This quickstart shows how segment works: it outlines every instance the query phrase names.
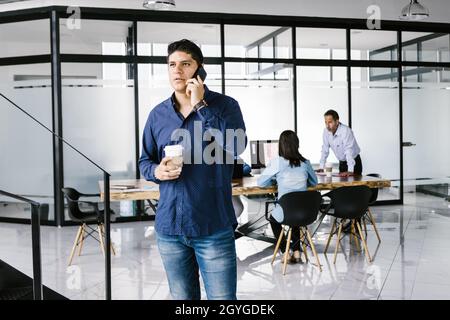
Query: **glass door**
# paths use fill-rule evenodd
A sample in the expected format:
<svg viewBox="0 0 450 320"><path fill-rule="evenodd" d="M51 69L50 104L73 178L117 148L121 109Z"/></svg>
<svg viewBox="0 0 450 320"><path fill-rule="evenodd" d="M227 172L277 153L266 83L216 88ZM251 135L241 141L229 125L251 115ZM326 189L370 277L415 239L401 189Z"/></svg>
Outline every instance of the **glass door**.
<svg viewBox="0 0 450 320"><path fill-rule="evenodd" d="M448 145L448 137L450 137L450 127L448 123L450 116L450 69L441 67L426 67L420 66L420 62L446 63L450 61L449 47L450 39L449 34L409 32L403 32L402 37L404 45L402 55L404 60L410 62L417 62L417 66L411 65L403 69L403 145L404 160L403 158L405 202L413 201L449 199L450 167L450 149Z"/></svg>
<svg viewBox="0 0 450 320"><path fill-rule="evenodd" d="M450 149L448 145L448 139L450 135L450 127L448 123L450 116L450 70L437 70L433 68L420 68L422 72L418 83L418 75L411 71L405 78L403 89L403 157L405 204L408 200L415 201L426 195L449 199L450 170ZM407 68L412 71L420 69L418 68ZM412 193L416 197L411 197Z"/></svg>

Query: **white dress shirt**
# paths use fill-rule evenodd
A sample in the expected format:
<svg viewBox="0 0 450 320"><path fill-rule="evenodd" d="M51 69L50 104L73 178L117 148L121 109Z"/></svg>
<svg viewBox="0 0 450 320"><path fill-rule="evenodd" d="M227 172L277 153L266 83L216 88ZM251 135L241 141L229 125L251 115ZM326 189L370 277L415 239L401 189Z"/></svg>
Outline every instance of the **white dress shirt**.
<svg viewBox="0 0 450 320"><path fill-rule="evenodd" d="M357 143L351 128L341 123L339 123L338 127L334 135L329 131L325 127L323 134L323 141L320 164L320 168L324 169L329 153L330 146L336 157L339 161L347 161L348 169L349 172L353 172L355 164L354 158L360 153L360 149Z"/></svg>

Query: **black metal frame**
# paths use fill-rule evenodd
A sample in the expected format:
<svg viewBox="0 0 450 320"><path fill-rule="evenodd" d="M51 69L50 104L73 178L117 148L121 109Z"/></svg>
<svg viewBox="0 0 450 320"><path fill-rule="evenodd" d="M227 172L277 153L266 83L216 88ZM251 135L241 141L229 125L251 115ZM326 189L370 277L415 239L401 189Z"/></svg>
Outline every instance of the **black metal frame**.
<svg viewBox="0 0 450 320"><path fill-rule="evenodd" d="M422 81L422 74L430 72L430 68L423 67L423 62L417 67L417 62L421 62L422 56L422 43L431 40L442 37L446 37L450 40L450 34L446 33L437 33L423 36L410 40L375 50L371 51L369 54L369 60L371 60L371 57L384 52L391 52L391 59L395 60L393 54L395 50L398 50L400 43L402 48L415 44L417 44L417 61L412 62L417 68L412 70L408 70L403 72L403 76L413 75L417 75L417 81L420 82ZM374 76L370 74L370 81L378 81L388 79L396 79L399 75L391 69L390 73ZM404 65L408 66L411 61L404 61Z"/></svg>
<svg viewBox="0 0 450 320"><path fill-rule="evenodd" d="M41 252L40 229L40 216L41 204L26 198L0 190L0 195L15 199L22 202L27 203L31 206L31 218L32 240L32 252L33 274L33 300L43 300L42 273Z"/></svg>
<svg viewBox="0 0 450 320"><path fill-rule="evenodd" d="M450 68L450 63L435 62L407 62L401 60L401 31L450 33L450 24L438 23L420 23L396 21L381 21L382 30L397 31L398 58L393 61L351 60L351 29L367 29L366 19L353 19L258 15L184 12L170 12L81 7L82 19L128 21L133 23L133 46L132 55L121 56L105 55L69 54L60 52L59 20L69 17L66 6L48 6L0 13L0 24L43 19L49 19L51 27L50 34L51 54L0 58L0 66L24 64L50 63L52 68L53 129L59 134L63 133L62 122L61 81L61 63L125 63L131 65L135 90L135 108L136 178L140 177L138 162L140 146L139 141L139 105L138 68L139 64L154 63L166 64L166 57L158 56L139 56L137 50L138 22L208 23L219 25L221 37L221 57L205 57L205 63L221 65L222 81L222 92L225 93L225 62L285 63L293 66L294 127L297 132L297 119L298 109L297 66L341 66L347 68L349 126L352 122L351 67L381 67L397 69L399 77L399 101L400 179L400 199L387 201L382 203L397 204L403 203L403 156L402 141L403 137L402 108L402 66L441 67ZM225 57L225 25L279 26L292 28L292 59L281 59ZM296 54L296 27L346 29L347 59L341 60L307 59L297 59ZM73 225L70 221L64 221L64 206L63 197L60 191L64 180L62 143L54 137L54 175L55 221L42 222L42 224L57 225ZM129 221L152 220L152 217L138 216L125 218L120 221ZM0 218L0 221L9 222L29 223L28 219ZM142 202L137 207L142 210Z"/></svg>
<svg viewBox="0 0 450 320"><path fill-rule="evenodd" d="M50 14L51 51L52 98L53 130L57 135L61 137L63 136L62 120L62 79L60 52L60 42L59 17L56 11L51 11ZM53 138L53 148L54 178L54 201L55 223L56 225L60 226L64 224L64 199L61 190L64 186L64 173L63 150L63 142L55 136Z"/></svg>

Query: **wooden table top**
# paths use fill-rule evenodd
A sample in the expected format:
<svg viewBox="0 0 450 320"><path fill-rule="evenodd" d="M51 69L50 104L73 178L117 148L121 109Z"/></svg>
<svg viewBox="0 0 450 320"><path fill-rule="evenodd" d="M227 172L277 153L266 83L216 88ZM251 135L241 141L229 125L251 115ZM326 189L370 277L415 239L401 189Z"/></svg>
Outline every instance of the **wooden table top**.
<svg viewBox="0 0 450 320"><path fill-rule="evenodd" d="M159 199L159 188L158 184L142 179L136 180L110 180L110 201L140 200L153 199ZM351 186L366 185L371 188L382 188L391 186L391 181L368 176L361 176L341 177L335 176L331 177L327 177L323 175L317 175L318 179L318 186L308 188L308 190L330 190L345 186ZM277 186L263 187L257 187L257 183L258 176L240 178L232 181L232 195L263 195L277 192ZM104 185L103 181L99 181L100 194L102 201L104 198ZM128 189L119 189L121 188L130 188Z"/></svg>

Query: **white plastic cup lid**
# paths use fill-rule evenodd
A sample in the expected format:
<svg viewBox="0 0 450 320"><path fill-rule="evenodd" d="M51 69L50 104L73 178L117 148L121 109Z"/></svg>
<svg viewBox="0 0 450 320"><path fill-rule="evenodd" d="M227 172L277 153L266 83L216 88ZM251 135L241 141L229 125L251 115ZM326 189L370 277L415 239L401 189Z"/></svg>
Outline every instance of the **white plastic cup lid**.
<svg viewBox="0 0 450 320"><path fill-rule="evenodd" d="M325 167L330 168L328 167L333 167L333 164L331 163L326 163Z"/></svg>
<svg viewBox="0 0 450 320"><path fill-rule="evenodd" d="M167 147L166 145L164 149L166 156L171 157L182 156L183 150L183 146L181 145L168 145Z"/></svg>

